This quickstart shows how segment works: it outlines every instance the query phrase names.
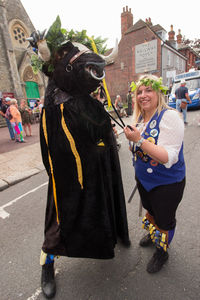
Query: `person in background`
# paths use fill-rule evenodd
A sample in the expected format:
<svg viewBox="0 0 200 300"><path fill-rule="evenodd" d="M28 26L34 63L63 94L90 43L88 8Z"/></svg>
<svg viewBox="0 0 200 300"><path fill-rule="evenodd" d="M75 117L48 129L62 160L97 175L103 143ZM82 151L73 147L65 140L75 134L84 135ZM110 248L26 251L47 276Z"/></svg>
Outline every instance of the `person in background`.
<svg viewBox="0 0 200 300"><path fill-rule="evenodd" d="M39 110L40 99L36 99L33 110L32 109L34 122L39 122L40 118L40 108Z"/></svg>
<svg viewBox="0 0 200 300"><path fill-rule="evenodd" d="M174 236L176 224L176 211L179 204L182 199L185 186L185 165L183 153L184 125L180 113L168 106L165 102L164 95L167 89L162 84L162 79L152 75L143 75L134 86L135 94L135 106L133 118L133 126L129 127L125 127L124 131L127 138L130 142L133 155L133 163L135 170L135 175L138 189L143 207L148 211L143 219L143 228L147 230L148 234L140 240L140 246L145 247L154 244L156 248L155 253L147 265L147 272L152 273L158 272L168 259L168 248Z"/></svg>
<svg viewBox="0 0 200 300"><path fill-rule="evenodd" d="M5 100L2 101L1 110L0 109L0 114L5 118L6 122L9 132L11 140L15 140L15 135L11 124L9 119L8 118L7 119L5 115L7 110L10 105L11 98L7 97L6 96Z"/></svg>
<svg viewBox="0 0 200 300"><path fill-rule="evenodd" d="M10 102L10 106L7 110L6 113L8 113L8 109L10 110L9 113L10 113L12 118L10 120L12 127L15 133L15 141L20 143L24 143L25 142L23 137L22 120L21 115L18 109L18 107L17 100L13 98Z"/></svg>
<svg viewBox="0 0 200 300"><path fill-rule="evenodd" d="M120 95L117 95L115 100L114 105L116 109L120 115L120 117L126 116L127 118L128 116L124 107L123 108L123 103Z"/></svg>
<svg viewBox="0 0 200 300"><path fill-rule="evenodd" d="M31 116L32 112L30 108L28 106L25 99L22 98L20 102L19 112L21 113L22 123L26 136L30 136L32 135L31 126L32 121L31 120ZM28 133L29 131L29 135Z"/></svg>
<svg viewBox="0 0 200 300"><path fill-rule="evenodd" d="M40 99L39 108L40 115L41 114L43 106L44 106L44 96L43 95Z"/></svg>
<svg viewBox="0 0 200 300"><path fill-rule="evenodd" d="M170 95L172 90L173 83L170 83L169 86L169 90L168 88L167 94Z"/></svg>
<svg viewBox="0 0 200 300"><path fill-rule="evenodd" d="M187 101L188 99L189 103L192 103L188 93L188 88L184 85L186 85L186 81L183 79L182 78L180 87L176 89L175 93L176 101L176 108L180 113L182 109L184 124L186 125L189 123L186 120L187 114ZM186 104L185 108L181 108L181 102L186 103Z"/></svg>
<svg viewBox="0 0 200 300"><path fill-rule="evenodd" d="M129 90L127 96L126 100L127 100L128 107L128 111L127 112L128 116L132 115L133 112L132 107L132 95L131 90Z"/></svg>

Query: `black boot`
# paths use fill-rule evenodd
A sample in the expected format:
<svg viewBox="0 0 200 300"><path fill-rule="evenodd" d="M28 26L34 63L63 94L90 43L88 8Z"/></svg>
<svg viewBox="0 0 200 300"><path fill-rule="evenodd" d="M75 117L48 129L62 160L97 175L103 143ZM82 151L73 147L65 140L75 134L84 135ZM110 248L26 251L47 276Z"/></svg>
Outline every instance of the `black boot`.
<svg viewBox="0 0 200 300"><path fill-rule="evenodd" d="M162 267L168 259L169 256L167 252L166 253L163 249L157 248L156 249L156 250L152 257L147 265L147 269L146 269L148 273L155 273L161 270Z"/></svg>
<svg viewBox="0 0 200 300"><path fill-rule="evenodd" d="M151 245L153 245L153 244L150 234L148 234L142 238L139 243L140 246L143 247L147 247Z"/></svg>
<svg viewBox="0 0 200 300"><path fill-rule="evenodd" d="M42 266L41 284L42 291L45 297L49 299L54 297L56 293L56 287L54 275L54 262L50 263L49 263Z"/></svg>

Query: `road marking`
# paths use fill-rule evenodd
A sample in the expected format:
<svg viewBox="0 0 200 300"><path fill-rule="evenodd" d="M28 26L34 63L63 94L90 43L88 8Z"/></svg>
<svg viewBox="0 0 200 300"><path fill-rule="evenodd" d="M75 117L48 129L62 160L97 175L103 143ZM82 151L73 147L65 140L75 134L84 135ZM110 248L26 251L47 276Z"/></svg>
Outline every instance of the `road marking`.
<svg viewBox="0 0 200 300"><path fill-rule="evenodd" d="M19 200L28 195L31 193L35 192L36 191L42 187L48 184L48 182L46 182L37 187L18 197L4 205L0 207L0 216L3 220L4 219L10 216L10 214L5 211L4 208L8 207L9 206L10 206L15 203Z"/></svg>
<svg viewBox="0 0 200 300"><path fill-rule="evenodd" d="M40 288L37 288L37 289L33 295L26 299L29 300L36 300L38 297L42 292L41 286ZM55 272L55 276L59 273L59 269L56 269Z"/></svg>
<svg viewBox="0 0 200 300"><path fill-rule="evenodd" d="M28 300L36 300L41 293L42 292L41 287L36 290L36 292L30 297L26 299Z"/></svg>

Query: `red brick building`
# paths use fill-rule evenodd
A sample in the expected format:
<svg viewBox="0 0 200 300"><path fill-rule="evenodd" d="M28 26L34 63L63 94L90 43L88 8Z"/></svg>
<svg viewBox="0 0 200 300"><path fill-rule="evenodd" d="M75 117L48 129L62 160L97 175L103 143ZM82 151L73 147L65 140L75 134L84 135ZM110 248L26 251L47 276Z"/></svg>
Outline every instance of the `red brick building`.
<svg viewBox="0 0 200 300"><path fill-rule="evenodd" d="M190 70L188 69L195 68L196 70L197 66L196 62L200 59L198 54L189 46L182 43L182 39L181 30L179 29L177 37L177 47L178 51L186 57L187 57L186 72Z"/></svg>
<svg viewBox="0 0 200 300"><path fill-rule="evenodd" d="M175 75L184 72L193 66L197 57L192 49L187 49L182 46L182 40L180 36L180 30L176 42L174 39L175 33L173 30L173 26L171 26L171 31L168 33L169 37L167 41L167 31L159 25L153 25L150 18L146 19L145 22L141 19L134 24L133 21L133 15L130 9L126 6L121 14L121 39L118 48L118 56L114 63L106 66L106 81L111 98L113 101L117 94L120 94L124 102L131 82L136 80L141 74L148 73L163 77L163 83L169 85Z"/></svg>

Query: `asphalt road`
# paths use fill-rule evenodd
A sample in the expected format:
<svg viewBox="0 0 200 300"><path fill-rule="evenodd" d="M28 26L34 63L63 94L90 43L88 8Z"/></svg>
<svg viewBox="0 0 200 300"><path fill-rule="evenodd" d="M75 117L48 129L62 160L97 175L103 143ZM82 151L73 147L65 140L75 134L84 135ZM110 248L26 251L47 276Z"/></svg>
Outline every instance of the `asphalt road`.
<svg viewBox="0 0 200 300"><path fill-rule="evenodd" d="M132 246L127 250L120 245L116 246L116 258L111 260L76 259L61 257L56 261L56 278L58 291L55 300L143 300L147 299L154 300L200 300L200 221L199 214L200 208L199 193L200 161L199 157L200 149L200 129L196 121L200 111L188 112L189 125L185 130L184 152L186 161L187 183L183 199L177 211L177 223L176 234L169 250L169 261L159 273L151 275L145 271L147 263L153 252L153 248L143 249L138 244L139 240L146 232L140 228L142 218L138 216L139 206L139 196L137 191L132 201L127 207L130 235ZM1 192L0 209L0 300L31 300L44 299L41 293L40 284L40 276L41 268L39 264L40 251L43 239L43 230L47 185L47 177L45 171ZM131 154L128 150L127 142L122 134L120 138L122 145L119 153L120 157L125 193L127 201L134 186L134 172L131 163Z"/></svg>

